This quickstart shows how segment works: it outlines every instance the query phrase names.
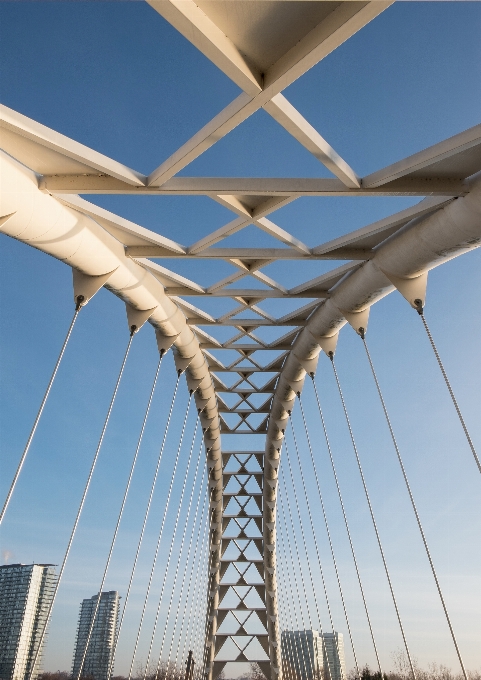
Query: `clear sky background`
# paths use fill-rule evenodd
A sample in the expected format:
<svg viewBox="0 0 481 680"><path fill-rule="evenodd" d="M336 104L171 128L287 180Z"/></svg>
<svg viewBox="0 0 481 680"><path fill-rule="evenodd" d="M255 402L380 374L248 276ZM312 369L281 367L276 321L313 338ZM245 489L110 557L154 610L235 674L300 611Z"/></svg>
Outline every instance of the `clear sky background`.
<svg viewBox="0 0 481 680"><path fill-rule="evenodd" d="M0 2L0 102L113 158L147 174L239 94L239 89L144 2L38 2ZM365 175L481 122L481 4L468 2L408 2L395 5L283 92L360 175ZM417 315L396 292L372 309L368 339L467 668L481 668L481 508L480 479ZM60 563L128 338L124 304L103 289L81 314L0 535L4 561ZM336 359L410 646L422 666L434 660L457 669L456 659L359 339L348 327L342 332ZM1 498L7 490L73 312L70 270L59 262L6 237L0 237L0 390ZM144 326L135 341L53 617L45 661L46 670L70 669L80 600L96 593L158 357L152 329ZM430 273L426 313L475 443L481 449L479 339L481 331L481 253L477 250ZM318 380L381 655L386 669L401 641L327 358L320 357ZM184 175L317 177L330 174L261 110L184 170ZM416 203L416 198L302 198L276 212L272 219L312 247ZM125 217L187 245L231 220L233 214L207 198L94 196L86 198ZM164 364L124 522L106 586L124 594L173 386L174 372L170 357ZM375 664L311 391L306 387L305 403L330 520L360 661ZM181 388L119 656L116 672L126 672L187 399L186 390ZM314 487L310 486L336 627L344 633L349 667L352 659ZM288 288L328 270L334 263L271 265L264 270ZM229 265L182 262L176 270L206 286L231 272ZM145 658L166 555L163 548L139 658ZM248 228L224 243L267 245L268 237ZM263 447L263 437L224 437L223 448ZM191 412L180 467L184 470L195 421ZM279 316L291 306L273 301L261 306ZM227 308L225 300L202 305L214 314ZM302 441L302 424L297 412L293 422ZM326 607L321 605L322 624L328 630ZM179 499L181 481L175 485L174 498ZM303 462L310 471L304 443Z"/></svg>

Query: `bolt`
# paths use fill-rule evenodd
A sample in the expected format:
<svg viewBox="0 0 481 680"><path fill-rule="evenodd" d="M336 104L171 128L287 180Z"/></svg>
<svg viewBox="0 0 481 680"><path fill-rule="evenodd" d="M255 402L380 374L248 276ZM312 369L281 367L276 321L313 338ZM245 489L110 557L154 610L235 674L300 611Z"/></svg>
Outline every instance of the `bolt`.
<svg viewBox="0 0 481 680"><path fill-rule="evenodd" d="M414 300L414 304L417 312L421 315L423 314L423 301L420 299L418 298Z"/></svg>

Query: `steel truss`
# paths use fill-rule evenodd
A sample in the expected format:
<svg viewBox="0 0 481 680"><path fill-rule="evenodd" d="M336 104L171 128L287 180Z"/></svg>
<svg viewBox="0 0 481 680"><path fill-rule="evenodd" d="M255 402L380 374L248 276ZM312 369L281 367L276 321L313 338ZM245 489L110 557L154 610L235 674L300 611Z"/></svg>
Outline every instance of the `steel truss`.
<svg viewBox="0 0 481 680"><path fill-rule="evenodd" d="M1 152L1 197L0 230L64 261L74 269L74 299L83 294L84 305L103 285L126 302L129 327L138 330L147 320L154 326L160 353L173 348L177 369L185 373L203 426L209 476L211 523L209 602L206 643L208 680L214 680L228 661L256 660L271 680L281 677L276 571L276 520L277 474L286 423L307 373L315 372L319 351L334 351L339 329L348 322L357 330L366 329L370 305L397 288L413 307L424 303L428 270L481 244L481 181L476 175L481 169L481 124L361 179L281 92L392 4L388 1L303 3L260 0L148 0L149 4L240 87L243 93L148 175L141 174L4 106L0 107ZM175 176L197 157L261 107L332 173L331 179L215 178ZM206 195L233 212L233 220L187 247L111 213L79 197L78 193ZM269 219L272 213L301 196L423 196L418 205L328 242L310 247ZM290 289L262 272L267 265L280 260L346 260L342 266ZM206 288L174 271L178 259L226 261L233 267L231 275ZM279 242L276 248L223 248L222 241L252 224ZM222 453L221 434L266 433L265 452ZM276 319L261 307L268 298L310 300L288 314ZM227 297L234 303L230 311L217 319L197 305L200 298ZM280 328L278 337L269 343L260 339L255 331L265 326ZM207 332L212 326L231 328L234 335L223 343ZM234 350L239 358L222 363L210 350ZM232 640L239 650L233 658L221 656L225 641ZM277 351L276 358L267 363L257 357L264 351ZM246 275L260 282L257 290L242 285ZM248 633L253 619L266 632ZM155 258L170 259L172 269L158 265ZM249 654L254 640L264 654Z"/></svg>

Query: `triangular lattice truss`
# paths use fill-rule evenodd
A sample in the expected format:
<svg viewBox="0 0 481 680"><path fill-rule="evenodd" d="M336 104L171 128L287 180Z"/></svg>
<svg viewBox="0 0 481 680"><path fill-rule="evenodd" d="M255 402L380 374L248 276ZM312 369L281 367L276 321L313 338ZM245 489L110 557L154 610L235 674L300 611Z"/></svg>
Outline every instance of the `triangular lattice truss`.
<svg viewBox="0 0 481 680"><path fill-rule="evenodd" d="M328 297L330 289L347 273L372 257L374 248L414 218L431 213L465 192L462 181L479 169L481 126L474 128L361 179L280 92L389 6L391 2L297 2L241 0L194 2L190 0L150 0L150 4L245 91L147 177L128 168L7 109L3 108L3 148L42 176L41 187L92 217L126 246L128 255L152 272L179 305L198 336L213 371L236 373L239 379L227 386L219 375L215 377L221 413L236 414L237 419L223 420L223 432L265 432L275 378L296 336L320 301ZM183 168L262 107L335 176L331 179L174 177ZM236 215L231 222L186 247L111 214L72 194L94 193L206 195L230 209ZM346 196L355 194L378 196L430 196L416 206L327 243L310 248L292 234L276 225L268 216L300 196ZM346 264L290 289L263 273L265 266L280 260L346 260ZM206 288L175 272L175 259L223 260L234 267L233 273ZM279 248L222 248L223 239L252 225L276 239ZM272 298L307 298L310 302L277 319L262 309L262 301ZM232 309L217 319L201 309L201 297L227 297L233 301ZM231 326L233 333L227 341L219 342L208 333L208 326ZM266 343L255 332L264 326L279 327L279 337ZM233 349L239 357L227 363L213 357L209 350ZM273 361L265 362L252 355L262 349L279 352ZM269 380L261 387L251 379L256 373L269 372ZM225 391L239 396L236 405L227 405L221 396ZM172 269L158 265L154 258L172 259ZM246 276L260 284L258 289L242 285ZM252 402L251 395L264 393L265 399Z"/></svg>
<svg viewBox="0 0 481 680"><path fill-rule="evenodd" d="M243 0L149 0L149 4L240 87L243 93L147 177L6 108L1 109L2 149L39 175L39 189L95 222L124 246L126 255L161 282L168 297L182 310L207 359L217 398L222 433L267 433L274 394L280 373L298 335L341 280L375 256L380 245L415 219L432 215L469 191L465 180L481 169L481 124L362 179L288 101L282 91L388 7L392 2ZM275 457L269 460L269 474L264 469L264 453L226 454L221 509L214 503L207 669L211 680L216 677L227 661L257 660L263 670L274 678L280 673L280 648L275 588ZM194 159L262 108L331 172L332 178L227 178L178 176ZM206 195L233 212L232 221L187 247L97 207L77 195L97 193L179 195ZM334 240L311 248L273 222L272 213L300 196L423 196L418 205ZM345 264L290 289L266 275L263 270L275 261L345 260ZM227 261L233 273L206 288L175 272L177 260ZM224 239L253 225L277 242L273 248L226 247ZM269 298L300 299L298 308L276 319L262 307ZM201 308L203 298L224 297L233 302L229 311L216 319ZM210 335L209 326L230 328L233 334L223 343ZM229 638L239 651L233 657L221 658L221 649ZM278 329L278 336L268 342L261 338L259 330L266 326ZM238 358L224 362L213 354L217 350L233 350ZM228 613L235 618L235 631L216 632L228 619ZM247 626L254 616L266 632L251 634ZM230 591L238 598L230 608L221 603ZM171 260L171 268L158 265L155 258ZM251 645L259 647L261 654L248 652ZM285 409L291 397L279 397ZM262 359L262 351L270 351L268 362ZM248 276L258 287L245 285Z"/></svg>

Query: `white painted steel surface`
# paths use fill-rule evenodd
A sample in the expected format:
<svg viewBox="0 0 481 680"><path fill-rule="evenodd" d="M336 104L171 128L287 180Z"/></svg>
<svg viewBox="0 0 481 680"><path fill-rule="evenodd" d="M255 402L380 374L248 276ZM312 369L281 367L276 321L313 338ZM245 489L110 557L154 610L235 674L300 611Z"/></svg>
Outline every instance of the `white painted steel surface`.
<svg viewBox="0 0 481 680"><path fill-rule="evenodd" d="M281 675L276 569L276 519L277 477L285 426L307 373L315 372L320 351L335 351L337 334L344 324L366 329L370 306L397 288L414 307L416 298L424 301L428 270L481 245L481 124L361 179L280 92L388 7L391 2L290 2L271 0L148 0L149 4L189 40L243 90L237 98L147 176L114 161L5 107L0 107L0 201L0 230L67 263L73 268L75 295L83 294L86 302L102 285L126 302L129 327L148 322L155 328L159 350L173 348L177 369L186 372L188 387L194 391L204 433L212 496L209 622L207 634L208 678L214 680L225 664L217 656L229 635L217 635L218 625L225 619L221 601L232 584L221 583L229 562L222 554L232 539L225 535L226 484L236 475L222 471L231 456L221 458L221 433L266 433L265 453L252 453L263 471L249 472L240 460L238 475L257 481L260 490L249 495L262 511L254 520L263 533L257 540L263 563L253 562L262 578L263 605L257 610L267 633L253 636L266 652L265 659L256 659L273 680ZM261 107L334 174L334 179L224 178L174 177L182 169ZM417 195L425 198L413 207L312 249L268 218L272 213L300 196ZM232 221L187 247L100 208L79 197L76 192L93 193L207 195L233 212ZM290 289L266 275L261 269L277 260L320 260L346 260L342 266ZM175 272L175 259L223 259L235 268L232 274L207 288ZM279 248L224 248L221 241L253 224L279 242ZM304 298L311 301L278 319L260 309L259 303L269 298ZM233 309L217 319L184 298L228 297L235 303ZM232 326L238 333L225 343L214 339L202 326ZM254 334L261 326L279 326L278 339L265 343ZM208 350L213 349L235 350L240 358L225 366ZM278 350L277 358L266 364L251 357L254 351ZM249 381L255 373L271 373L261 388ZM260 282L258 290L242 287L242 279L247 275ZM236 374L236 382L228 388L220 377L223 372ZM230 408L222 394L238 395L237 403ZM172 269L157 264L154 258L170 259ZM238 425L228 425L225 414L236 414ZM248 400L253 393L266 398L255 405ZM238 319L238 313L252 311L252 318ZM253 425L248 418L261 415L260 424ZM246 661L242 651L234 661Z"/></svg>

